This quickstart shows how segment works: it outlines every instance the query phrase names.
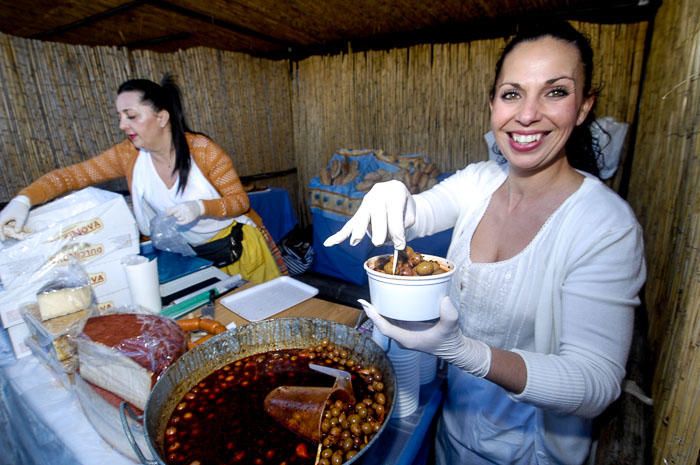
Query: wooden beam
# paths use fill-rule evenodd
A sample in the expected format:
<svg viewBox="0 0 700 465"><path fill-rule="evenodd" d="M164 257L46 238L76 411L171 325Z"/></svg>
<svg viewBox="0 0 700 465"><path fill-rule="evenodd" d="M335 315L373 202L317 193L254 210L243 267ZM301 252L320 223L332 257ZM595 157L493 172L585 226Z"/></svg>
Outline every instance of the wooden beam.
<svg viewBox="0 0 700 465"><path fill-rule="evenodd" d="M167 42L179 40L184 40L192 38L192 34L188 32L179 32L177 33L171 34L152 38L134 41L125 44L125 47L132 49L139 48L146 48L150 46L155 46Z"/></svg>
<svg viewBox="0 0 700 465"><path fill-rule="evenodd" d="M236 33L274 44L290 47L297 45L287 41L277 38L229 21L218 19L213 16L197 12L180 6L164 0L147 0L147 3L161 9L171 11L183 16L193 19L208 23L215 26L223 28Z"/></svg>
<svg viewBox="0 0 700 465"><path fill-rule="evenodd" d="M46 40L72 30L88 26L94 23L134 9L144 5L150 5L159 9L173 12L181 16L196 20L246 36L280 46L292 47L297 45L243 26L229 21L218 19L213 16L201 13L176 5L164 0L135 0L119 6L81 19L49 30L34 34L29 38ZM136 41L126 45L128 47L137 47L132 44L143 46L142 42L149 42L150 38L145 41Z"/></svg>
<svg viewBox="0 0 700 465"><path fill-rule="evenodd" d="M149 2L146 0L135 0L131 2L126 3L114 8L84 18L65 25L61 26L45 31L34 34L29 38L45 40L57 35L82 27L88 26L93 23L128 11L138 7Z"/></svg>
<svg viewBox="0 0 700 465"><path fill-rule="evenodd" d="M273 52L263 55L272 58L282 58L286 56L294 60L301 60L313 55L329 55L347 52L349 47L354 51L379 50L387 50L406 47L426 43L456 43L507 37L515 33L519 25L524 22L556 18L607 24L620 24L647 21L654 17L662 0L630 0L624 3L618 0L606 8L572 8L566 11L534 11L524 15L483 18L473 18L467 22L442 24L422 29L403 32L394 32L361 38L352 38L301 47L292 47L288 53L281 54Z"/></svg>

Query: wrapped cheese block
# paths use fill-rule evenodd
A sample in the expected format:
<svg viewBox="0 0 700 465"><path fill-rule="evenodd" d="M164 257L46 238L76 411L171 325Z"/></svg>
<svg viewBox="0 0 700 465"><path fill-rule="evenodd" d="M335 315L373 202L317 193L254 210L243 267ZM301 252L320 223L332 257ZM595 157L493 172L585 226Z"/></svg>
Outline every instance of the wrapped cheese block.
<svg viewBox="0 0 700 465"><path fill-rule="evenodd" d="M57 375L64 384L70 385L72 376L77 367L75 339L81 332L85 323L92 312L92 308L83 309L66 315L46 320L42 320L39 307L35 302L21 307L20 311L31 335L25 342L35 356L46 363Z"/></svg>
<svg viewBox="0 0 700 465"><path fill-rule="evenodd" d="M88 310L81 310L70 314L48 320L42 322L43 327L52 339L52 344L56 353L58 360L62 362L71 358L74 354L74 350L71 346L71 339L79 333L88 316Z"/></svg>
<svg viewBox="0 0 700 465"><path fill-rule="evenodd" d="M140 409L145 410L146 403L152 387L164 370L186 351L187 343L186 336L174 320L154 315L127 313L118 313L89 318L77 340L80 377L91 383L113 393L131 403Z"/></svg>
<svg viewBox="0 0 700 465"><path fill-rule="evenodd" d="M67 315L84 310L90 307L92 303L92 287L88 284L73 287L64 285L63 283L51 283L40 290L37 294L37 303L39 307L40 315L43 321Z"/></svg>

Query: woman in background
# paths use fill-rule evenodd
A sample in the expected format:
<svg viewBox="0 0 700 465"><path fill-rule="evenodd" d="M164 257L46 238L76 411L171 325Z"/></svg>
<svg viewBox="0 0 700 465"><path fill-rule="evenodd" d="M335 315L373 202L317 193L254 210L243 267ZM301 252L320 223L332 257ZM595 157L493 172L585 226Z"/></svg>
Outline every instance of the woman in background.
<svg viewBox="0 0 700 465"><path fill-rule="evenodd" d="M16 233L21 231L27 219L31 206L44 203L71 191L118 178L126 178L131 195L134 215L142 235L151 236L151 223L158 213L174 216L179 231L199 256L209 259L229 274L241 274L244 279L258 283L277 277L286 270L278 250L258 215L250 209L249 200L229 156L207 136L189 130L184 116L179 89L170 75L164 75L161 84L145 79L126 80L118 89L116 103L119 127L128 138L89 160L49 172L19 192L0 213L0 227L11 225Z"/></svg>

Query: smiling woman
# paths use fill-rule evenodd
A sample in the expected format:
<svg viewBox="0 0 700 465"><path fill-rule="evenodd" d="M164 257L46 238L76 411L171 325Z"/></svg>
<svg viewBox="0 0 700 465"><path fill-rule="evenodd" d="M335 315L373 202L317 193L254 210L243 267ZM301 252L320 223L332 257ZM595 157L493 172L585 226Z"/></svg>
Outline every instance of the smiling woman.
<svg viewBox="0 0 700 465"><path fill-rule="evenodd" d="M87 161L49 172L21 191L0 214L0 226L12 224L16 231L21 231L29 213L30 206L46 202L70 191L118 178L127 178L135 217L142 235L150 236L152 219L162 213L174 217L180 233L202 257L210 260L230 274L241 274L244 279L259 283L278 276L286 270L280 254L257 214L250 209L249 201L230 157L208 136L189 130L183 113L179 89L170 75L165 75L160 84L146 79L130 79L121 84L117 92L116 104L120 128L128 138ZM243 253L233 253L233 243L243 244ZM243 238L232 239L242 228Z"/></svg>
<svg viewBox="0 0 700 465"><path fill-rule="evenodd" d="M646 275L641 228L626 202L599 180L590 127L595 96L591 90L592 54L587 39L566 22L529 23L505 48L497 64L490 102L492 130L498 147L508 163L501 165L494 161L473 163L424 193L413 195L398 181L377 184L365 197L358 211L340 231L326 240L328 246L362 237L371 224L373 242L380 245L389 237L399 249L411 238L426 236L455 227L447 258L455 267L449 295L440 302L440 320L418 332L383 318L372 304L362 303L379 331L406 347L436 355L449 362L447 395L437 433L436 458L439 464L545 463L580 464L586 462L591 442L591 421L619 396L632 334L634 311Z"/></svg>

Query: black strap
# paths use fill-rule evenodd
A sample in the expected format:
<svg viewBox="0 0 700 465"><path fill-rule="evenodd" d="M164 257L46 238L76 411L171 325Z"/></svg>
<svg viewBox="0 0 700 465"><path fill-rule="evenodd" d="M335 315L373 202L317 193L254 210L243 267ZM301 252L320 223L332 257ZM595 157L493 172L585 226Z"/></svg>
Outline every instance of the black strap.
<svg viewBox="0 0 700 465"><path fill-rule="evenodd" d="M194 250L199 257L212 261L216 267L222 267L230 265L239 260L243 252L243 247L242 243L243 239L243 223L236 223L232 228L228 236L193 247Z"/></svg>

